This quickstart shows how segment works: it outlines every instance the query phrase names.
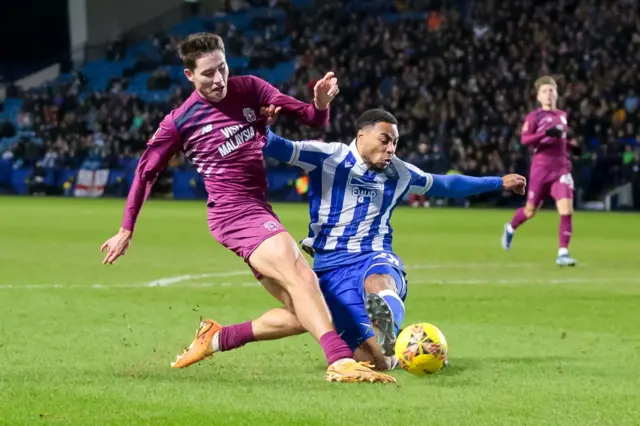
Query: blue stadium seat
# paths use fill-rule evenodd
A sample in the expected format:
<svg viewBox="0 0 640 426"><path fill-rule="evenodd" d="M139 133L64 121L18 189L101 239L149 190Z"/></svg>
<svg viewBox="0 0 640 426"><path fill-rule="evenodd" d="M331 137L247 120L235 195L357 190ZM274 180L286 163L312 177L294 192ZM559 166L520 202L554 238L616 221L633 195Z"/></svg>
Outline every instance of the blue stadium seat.
<svg viewBox="0 0 640 426"><path fill-rule="evenodd" d="M172 80L176 82L181 83L184 81L184 67L181 65L166 65L161 67L161 69L164 69L169 75Z"/></svg>
<svg viewBox="0 0 640 426"><path fill-rule="evenodd" d="M128 83L127 90L130 92L134 92L143 91L147 89L147 82L151 75L151 72L141 72L136 74L130 78Z"/></svg>
<svg viewBox="0 0 640 426"><path fill-rule="evenodd" d="M171 96L172 90L155 90L151 91L149 90L145 90L139 92L140 99L146 102L151 103L157 103L168 102Z"/></svg>
<svg viewBox="0 0 640 426"><path fill-rule="evenodd" d="M128 58L120 61L107 61L103 59L89 62L83 66L82 71L85 76L90 79L94 78L115 77L121 76L125 68L133 67L135 63L133 59Z"/></svg>
<svg viewBox="0 0 640 426"><path fill-rule="evenodd" d="M212 24L225 22L231 24L238 30L243 31L249 28L251 24L253 17L246 13L229 14L225 13L215 14L213 17L204 20L205 27L211 28Z"/></svg>
<svg viewBox="0 0 640 426"><path fill-rule="evenodd" d="M249 64L249 58L245 57L241 57L227 56L227 62L229 66L229 68L234 69L245 69Z"/></svg>

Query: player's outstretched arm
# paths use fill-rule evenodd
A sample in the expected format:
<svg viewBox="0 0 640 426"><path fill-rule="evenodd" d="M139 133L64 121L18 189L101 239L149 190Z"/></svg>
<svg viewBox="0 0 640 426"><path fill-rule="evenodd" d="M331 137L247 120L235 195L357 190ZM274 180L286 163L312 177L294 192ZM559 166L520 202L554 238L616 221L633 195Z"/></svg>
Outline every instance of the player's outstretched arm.
<svg viewBox="0 0 640 426"><path fill-rule="evenodd" d="M526 179L520 175L514 174L507 175L503 177L475 177L455 174L453 175L431 175L432 179L432 184L426 193L432 196L451 198L461 198L482 193L504 189L511 190L519 194L525 194Z"/></svg>
<svg viewBox="0 0 640 426"><path fill-rule="evenodd" d="M328 143L317 141L292 141L282 137L272 132L270 128L267 128L267 143L263 149L263 155L301 168L309 172L321 166L324 160L339 150L346 146L339 143Z"/></svg>
<svg viewBox="0 0 640 426"><path fill-rule="evenodd" d="M148 143L146 149L140 159L136 169L133 182L127 198L122 224L118 233L106 241L101 247L102 252L108 250L102 264L113 264L117 258L125 254L130 244L137 218L144 202L148 196L154 183L171 158L179 149L179 136L172 118L168 115Z"/></svg>
<svg viewBox="0 0 640 426"><path fill-rule="evenodd" d="M329 72L320 80L316 84L314 88L314 104L308 104L287 95L283 94L276 88L265 81L253 76L260 98L261 104L266 105L273 105L280 108L286 112L295 115L297 119L306 124L311 126L318 127L327 126L330 117L329 104L339 92L337 80L333 72Z"/></svg>

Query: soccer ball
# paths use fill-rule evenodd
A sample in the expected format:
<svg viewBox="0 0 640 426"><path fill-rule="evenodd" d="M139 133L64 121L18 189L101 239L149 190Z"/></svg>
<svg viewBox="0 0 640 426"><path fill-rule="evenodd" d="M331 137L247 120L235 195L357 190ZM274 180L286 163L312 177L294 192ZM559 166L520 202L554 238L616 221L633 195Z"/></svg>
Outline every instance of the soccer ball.
<svg viewBox="0 0 640 426"><path fill-rule="evenodd" d="M415 375L420 376L437 372L443 367L447 359L448 345L444 334L434 325L427 323L417 323L404 328L397 338L395 346L395 354L401 367L408 372Z"/></svg>

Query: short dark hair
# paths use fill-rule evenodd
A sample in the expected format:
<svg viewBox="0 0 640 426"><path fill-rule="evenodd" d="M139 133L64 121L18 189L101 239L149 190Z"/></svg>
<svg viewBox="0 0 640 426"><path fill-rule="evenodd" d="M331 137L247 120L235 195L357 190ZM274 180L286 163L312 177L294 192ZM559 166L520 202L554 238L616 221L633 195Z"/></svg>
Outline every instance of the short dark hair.
<svg viewBox="0 0 640 426"><path fill-rule="evenodd" d="M390 113L382 109L371 109L366 111L358 118L356 122L356 127L358 131L366 127L375 125L380 122L389 123L394 125L398 125L397 119Z"/></svg>
<svg viewBox="0 0 640 426"><path fill-rule="evenodd" d="M190 34L186 39L181 42L178 48L179 57L182 60L185 67L191 70L195 69L197 59L209 53L220 50L224 53L225 49L224 43L221 37L216 34L205 32Z"/></svg>

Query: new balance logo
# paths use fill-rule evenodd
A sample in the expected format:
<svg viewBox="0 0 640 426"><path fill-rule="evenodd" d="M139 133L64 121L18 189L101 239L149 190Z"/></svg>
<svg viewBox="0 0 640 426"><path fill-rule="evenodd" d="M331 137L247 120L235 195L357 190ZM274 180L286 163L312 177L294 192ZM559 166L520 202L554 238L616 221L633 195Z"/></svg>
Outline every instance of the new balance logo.
<svg viewBox="0 0 640 426"><path fill-rule="evenodd" d="M202 128L201 134L203 135L208 133L212 131L213 130L213 126L212 124L208 124Z"/></svg>

